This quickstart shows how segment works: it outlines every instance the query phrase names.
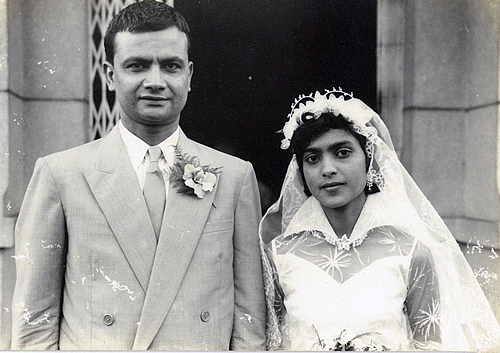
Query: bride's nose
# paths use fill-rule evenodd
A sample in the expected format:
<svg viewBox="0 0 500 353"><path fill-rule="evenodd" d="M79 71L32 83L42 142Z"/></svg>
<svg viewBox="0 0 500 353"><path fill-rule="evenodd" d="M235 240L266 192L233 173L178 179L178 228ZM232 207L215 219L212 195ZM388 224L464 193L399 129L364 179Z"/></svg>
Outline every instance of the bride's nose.
<svg viewBox="0 0 500 353"><path fill-rule="evenodd" d="M338 173L338 169L335 161L333 157L328 157L323 159L321 172L323 177L328 177L334 175Z"/></svg>

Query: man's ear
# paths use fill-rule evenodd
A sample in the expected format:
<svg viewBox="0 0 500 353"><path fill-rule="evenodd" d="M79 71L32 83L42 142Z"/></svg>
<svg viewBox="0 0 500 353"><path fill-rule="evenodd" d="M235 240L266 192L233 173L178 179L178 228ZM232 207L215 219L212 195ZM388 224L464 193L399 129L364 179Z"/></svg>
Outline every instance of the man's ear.
<svg viewBox="0 0 500 353"><path fill-rule="evenodd" d="M191 89L191 81L193 74L194 66L193 62L189 61L189 69L190 73L189 75L188 90L190 93Z"/></svg>
<svg viewBox="0 0 500 353"><path fill-rule="evenodd" d="M103 67L106 79L107 84L109 91L115 91L114 74L114 68L112 64L108 61L106 61L103 65Z"/></svg>

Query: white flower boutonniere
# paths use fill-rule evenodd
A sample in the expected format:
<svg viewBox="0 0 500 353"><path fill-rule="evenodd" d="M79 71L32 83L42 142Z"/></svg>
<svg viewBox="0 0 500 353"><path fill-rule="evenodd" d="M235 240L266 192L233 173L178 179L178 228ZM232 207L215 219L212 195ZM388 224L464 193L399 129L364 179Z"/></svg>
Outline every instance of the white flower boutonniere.
<svg viewBox="0 0 500 353"><path fill-rule="evenodd" d="M191 156L185 153L183 153L179 147L175 147L176 157L176 163L170 170L170 181L177 184L179 193L194 193L199 198L203 198L207 192L211 192L217 183L217 175L220 174L220 169L223 167L212 168L208 165L201 165L197 156Z"/></svg>

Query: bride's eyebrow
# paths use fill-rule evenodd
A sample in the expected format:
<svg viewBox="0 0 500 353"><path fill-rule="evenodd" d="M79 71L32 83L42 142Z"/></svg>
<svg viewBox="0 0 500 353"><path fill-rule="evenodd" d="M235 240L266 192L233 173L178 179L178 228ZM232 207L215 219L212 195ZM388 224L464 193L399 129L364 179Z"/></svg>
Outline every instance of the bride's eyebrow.
<svg viewBox="0 0 500 353"><path fill-rule="evenodd" d="M347 140L343 140L328 145L326 149L329 150L333 150L337 149L341 147L350 147L353 145L352 141ZM305 152L319 152L324 149L319 147L309 145L304 151Z"/></svg>

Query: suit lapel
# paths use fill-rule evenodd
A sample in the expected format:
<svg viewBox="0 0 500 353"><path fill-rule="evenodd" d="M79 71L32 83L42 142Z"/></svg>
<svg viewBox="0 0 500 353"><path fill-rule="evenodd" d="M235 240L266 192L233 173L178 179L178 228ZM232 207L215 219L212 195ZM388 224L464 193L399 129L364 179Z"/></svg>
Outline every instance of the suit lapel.
<svg viewBox="0 0 500 353"><path fill-rule="evenodd" d="M133 349L146 350L154 339L166 317L177 294L190 263L212 206L217 186L210 192L200 199L194 195L178 193L177 186L170 183L166 210L150 282L155 284L150 287L146 295L145 302ZM201 164L206 164L208 156L202 156L194 144L181 132L179 140L179 146L183 152L200 158Z"/></svg>
<svg viewBox="0 0 500 353"><path fill-rule="evenodd" d="M126 148L121 137L117 126L102 140L95 168L83 171L93 193L121 247L129 263L144 291L147 292L148 285L156 249L156 239L153 228L136 174L132 167Z"/></svg>

